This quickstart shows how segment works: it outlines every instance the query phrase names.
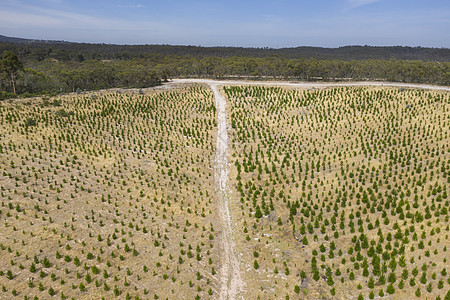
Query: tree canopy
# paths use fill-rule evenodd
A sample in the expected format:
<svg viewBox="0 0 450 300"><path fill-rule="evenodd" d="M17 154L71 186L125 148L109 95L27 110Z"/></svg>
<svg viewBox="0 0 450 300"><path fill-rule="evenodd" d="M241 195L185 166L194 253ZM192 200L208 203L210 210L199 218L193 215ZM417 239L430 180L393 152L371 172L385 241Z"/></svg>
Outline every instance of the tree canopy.
<svg viewBox="0 0 450 300"><path fill-rule="evenodd" d="M0 52L4 57L5 63L2 69L2 81L9 84L0 84L1 93L28 94L70 92L78 90L90 90L116 87L141 88L160 84L161 80L184 77L223 78L244 78L262 80L279 79L309 81L356 81L373 80L450 85L450 49L441 49L398 47L368 47L355 46L332 49L308 47L276 49L219 47L170 46L166 45L118 45L63 43L0 43Z"/></svg>
<svg viewBox="0 0 450 300"><path fill-rule="evenodd" d="M13 92L15 95L16 91L16 84L15 84L18 71L23 69L23 65L16 54L14 52L10 51L4 51L2 59L0 63L0 69L2 73L6 73L6 74L9 78L11 86L12 85Z"/></svg>

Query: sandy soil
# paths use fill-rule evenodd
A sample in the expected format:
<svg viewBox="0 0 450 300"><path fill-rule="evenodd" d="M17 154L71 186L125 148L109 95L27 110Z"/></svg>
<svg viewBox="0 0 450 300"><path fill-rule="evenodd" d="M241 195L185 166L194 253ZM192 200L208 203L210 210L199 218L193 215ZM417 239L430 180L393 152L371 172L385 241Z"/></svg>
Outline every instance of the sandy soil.
<svg viewBox="0 0 450 300"><path fill-rule="evenodd" d="M254 85L275 86L279 86L307 88L324 88L328 87L351 86L375 86L398 87L419 88L435 90L439 90L450 91L450 87L446 86L438 86L422 84L395 83L389 82L354 82L332 83L321 83L299 82L268 81L260 81L232 80L228 81L224 80L195 79L194 79L173 79L172 83L203 83L211 85Z"/></svg>
<svg viewBox="0 0 450 300"><path fill-rule="evenodd" d="M216 84L209 84L214 93L216 106L218 113L218 123L215 170L216 180L219 195L220 205L219 211L222 225L222 237L221 235L223 253L222 258L222 266L220 272L220 299L236 299L240 293L243 286L243 282L240 273L240 263L237 254L233 237L233 232L231 216L229 208L228 168L228 160L227 155L228 143L226 105L226 98L220 93Z"/></svg>

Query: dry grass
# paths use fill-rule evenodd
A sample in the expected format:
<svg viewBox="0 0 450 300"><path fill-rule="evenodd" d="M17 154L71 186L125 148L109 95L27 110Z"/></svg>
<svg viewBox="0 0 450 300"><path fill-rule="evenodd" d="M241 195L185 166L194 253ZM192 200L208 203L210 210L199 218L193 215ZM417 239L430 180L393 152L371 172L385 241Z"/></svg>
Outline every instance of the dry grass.
<svg viewBox="0 0 450 300"><path fill-rule="evenodd" d="M447 264L448 231L449 141L449 93L378 87L345 87L309 90L254 86L222 88L228 97L229 137L231 208L236 246L241 254L245 299L337 299L378 298L381 290L385 298L445 298L449 288ZM0 275L0 298L55 298L109 299L114 297L135 299L218 298L221 251L220 226L213 170L217 124L213 93L207 88L196 84L177 88L140 91L105 91L93 94L69 95L51 99L16 100L0 103L0 229ZM388 294L389 279L395 294Z"/></svg>
<svg viewBox="0 0 450 300"><path fill-rule="evenodd" d="M316 299L329 298L344 299L378 297L381 290L384 297L405 298L444 298L449 288L449 277L446 272L448 237L448 206L447 187L449 183L449 93L408 89L347 87L313 90L295 90L276 87L224 87L230 103L229 115L232 125L233 165L230 182L234 182L234 212L239 214L236 237L246 267L247 299L266 299L297 298ZM393 295L388 294L389 276L395 290ZM418 275L412 275L414 268L418 269ZM411 278L415 278L414 286L410 285ZM414 296L419 288L421 296ZM373 265L379 260L379 269Z"/></svg>
<svg viewBox="0 0 450 300"><path fill-rule="evenodd" d="M1 215L0 258L2 262L0 284L3 288L0 298L49 298L53 290L57 298L109 299L119 294L121 298L181 298L198 296L203 299L214 297L218 288L218 281L214 270L220 269L215 227L216 218L213 174L211 167L214 153L215 111L212 92L200 85L165 91L150 91L146 94L109 92L68 96L46 100L22 100L0 103L0 161ZM42 263L46 257L50 264Z"/></svg>

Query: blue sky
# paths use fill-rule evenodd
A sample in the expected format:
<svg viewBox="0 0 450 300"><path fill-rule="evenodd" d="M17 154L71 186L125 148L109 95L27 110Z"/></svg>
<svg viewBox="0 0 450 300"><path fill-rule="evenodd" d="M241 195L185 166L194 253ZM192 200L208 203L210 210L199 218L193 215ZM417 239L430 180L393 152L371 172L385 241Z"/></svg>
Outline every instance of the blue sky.
<svg viewBox="0 0 450 300"><path fill-rule="evenodd" d="M308 1L300 0L226 0L161 0L157 1L133 0L0 0L0 34L28 38L61 40L96 43L200 45L205 46L280 47L310 46L335 47L350 45L394 45L450 48L450 0L312 0Z"/></svg>

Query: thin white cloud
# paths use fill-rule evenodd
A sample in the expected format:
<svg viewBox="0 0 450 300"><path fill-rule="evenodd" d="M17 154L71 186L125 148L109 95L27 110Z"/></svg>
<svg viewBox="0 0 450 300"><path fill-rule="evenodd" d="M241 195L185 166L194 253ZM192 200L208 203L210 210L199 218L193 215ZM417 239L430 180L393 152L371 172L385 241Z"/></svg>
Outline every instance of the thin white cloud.
<svg viewBox="0 0 450 300"><path fill-rule="evenodd" d="M63 0L46 0L43 2L47 2L51 4L62 4L63 2Z"/></svg>
<svg viewBox="0 0 450 300"><path fill-rule="evenodd" d="M42 16L34 14L15 12L2 10L0 13L0 28L12 28L33 27L38 26L42 28L53 27L60 26L64 24L61 20L47 16Z"/></svg>
<svg viewBox="0 0 450 300"><path fill-rule="evenodd" d="M283 18L282 18L277 15L266 15L262 16L262 18L265 22L270 23L279 23L283 21Z"/></svg>
<svg viewBox="0 0 450 300"><path fill-rule="evenodd" d="M130 8L134 9L138 8L142 8L145 6L141 4L134 5L132 4L126 5L122 5L118 4L120 5L115 5L116 7L123 8Z"/></svg>
<svg viewBox="0 0 450 300"><path fill-rule="evenodd" d="M62 0L38 0L30 6L15 0L4 0L0 13L0 29L5 35L43 39L49 39L85 42L95 42L139 44L143 43L201 45L268 46L274 47L283 46L315 45L320 46L341 46L349 44L369 44L373 45L394 44L448 47L449 33L438 28L447 28L450 23L450 12L446 10L427 10L418 12L410 11L358 10L358 8L370 8L379 4L389 4L385 0L339 0L342 13L336 12L325 18L319 17L315 14L295 19L284 18L275 11L249 18L240 19L234 16L230 19L224 17L206 18L200 16L192 18L176 17L177 14L164 15L150 14L148 18L127 19L125 14L116 17L105 12L92 12L86 9L79 13L59 8L67 6L41 6L36 3ZM211 16L220 16L221 10L211 4L203 7L194 4L188 7L191 17L193 11L207 12ZM123 1L108 4L126 6L143 4L147 6L145 1ZM116 8L112 11L121 10Z"/></svg>
<svg viewBox="0 0 450 300"><path fill-rule="evenodd" d="M347 9L351 9L363 6L377 2L381 1L379 0L346 0L348 6Z"/></svg>
<svg viewBox="0 0 450 300"><path fill-rule="evenodd" d="M0 10L0 30L3 30L5 34L13 36L21 36L42 39L58 39L71 41L86 42L129 43L170 43L169 36L176 40L181 39L187 34L174 24L163 21L141 20L131 20L119 18L113 18L76 13L59 9L50 9L16 2L16 7Z"/></svg>
<svg viewBox="0 0 450 300"><path fill-rule="evenodd" d="M61 29L74 28L83 29L106 30L116 29L119 30L138 30L144 28L160 28L168 25L156 22L146 21L138 21L119 19L114 19L70 12L62 10L51 9L28 5L22 5L17 11L0 11L0 28L11 28L27 26L44 29L57 26Z"/></svg>

